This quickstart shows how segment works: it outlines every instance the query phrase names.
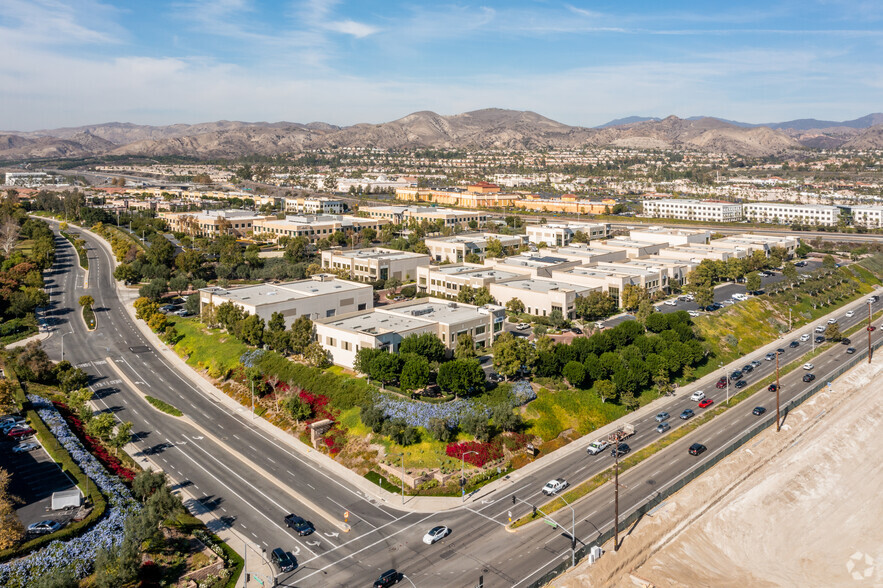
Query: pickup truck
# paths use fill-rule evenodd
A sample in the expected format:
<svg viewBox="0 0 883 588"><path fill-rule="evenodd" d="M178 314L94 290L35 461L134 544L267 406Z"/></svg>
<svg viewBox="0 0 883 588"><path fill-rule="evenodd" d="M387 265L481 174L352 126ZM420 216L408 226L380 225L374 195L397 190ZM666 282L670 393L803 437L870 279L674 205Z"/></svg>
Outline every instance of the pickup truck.
<svg viewBox="0 0 883 588"><path fill-rule="evenodd" d="M542 492L549 496L556 494L566 488L569 484L562 478L558 478L558 479L550 481L543 487Z"/></svg>
<svg viewBox="0 0 883 588"><path fill-rule="evenodd" d="M587 449L587 453L591 455L596 455L603 451L609 446L609 442L605 439L602 438L595 441L588 445Z"/></svg>

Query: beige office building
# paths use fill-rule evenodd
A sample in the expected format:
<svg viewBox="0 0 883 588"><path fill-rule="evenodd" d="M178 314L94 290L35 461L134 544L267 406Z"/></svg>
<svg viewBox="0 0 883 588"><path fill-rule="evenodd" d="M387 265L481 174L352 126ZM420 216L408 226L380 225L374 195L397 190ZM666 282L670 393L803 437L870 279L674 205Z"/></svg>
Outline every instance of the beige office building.
<svg viewBox="0 0 883 588"><path fill-rule="evenodd" d="M526 233L530 242L538 245L543 243L548 247L561 247L569 245L577 232L582 233L589 239L606 239L610 234L610 224L593 223L565 222L563 223L532 224L526 225Z"/></svg>
<svg viewBox="0 0 883 588"><path fill-rule="evenodd" d="M511 300L516 298L524 304L526 313L544 317L556 310L560 311L565 318L575 318L575 302L577 297L586 295L593 290L599 290L600 287L583 285L556 279L530 278L522 278L499 283L490 284L490 291L495 300L500 304L504 306ZM555 272L556 276L565 272Z"/></svg>
<svg viewBox="0 0 883 588"><path fill-rule="evenodd" d="M475 290L497 283L524 277L524 274L492 268L477 264L445 264L447 265L421 267L417 268L417 283L418 291L442 298L456 299L461 290L467 286Z"/></svg>
<svg viewBox="0 0 883 588"><path fill-rule="evenodd" d="M468 254L475 254L481 259L485 259L488 242L493 239L499 241L504 249L515 250L527 244L527 237L523 235L504 235L492 233L471 233L447 237L427 238L425 243L433 260L437 262L445 262L458 263L463 262Z"/></svg>
<svg viewBox="0 0 883 588"><path fill-rule="evenodd" d="M673 246L695 244L701 245L710 243L711 235L710 231L689 229L657 227L659 226L642 229L631 230L629 236L631 240L638 242L646 242Z"/></svg>
<svg viewBox="0 0 883 588"><path fill-rule="evenodd" d="M356 235L368 227L378 231L387 221L376 219L370 219L344 215L290 215L281 220L273 217L254 222L254 234L264 239L275 240L282 236L295 237L305 237L314 243L328 237L337 232Z"/></svg>
<svg viewBox="0 0 883 588"><path fill-rule="evenodd" d="M290 327L294 320L300 316L308 316L312 321L348 313L373 309L373 289L370 285L342 280L328 274L318 274L309 279L279 284L267 283L231 288L209 287L200 290L200 309L210 305L218 306L229 301L251 314L256 314L266 321L270 320L274 312L281 312L285 318L286 327Z"/></svg>
<svg viewBox="0 0 883 588"><path fill-rule="evenodd" d="M257 224L268 219L276 219L272 216L258 215L251 211L230 209L231 210L207 210L200 212L161 212L158 216L169 224L170 232L181 232L193 236L215 236L225 234L230 234L239 237L245 237L250 235Z"/></svg>
<svg viewBox="0 0 883 588"><path fill-rule="evenodd" d="M349 250L331 249L322 252L322 268L346 272L351 279L362 281L372 281L394 279L404 282L416 280L418 268L429 266L430 262L429 255L382 248L368 248L364 249Z"/></svg>
<svg viewBox="0 0 883 588"><path fill-rule="evenodd" d="M466 227L472 222L479 226L483 226L487 220L487 213L471 210L461 210L423 206L363 206L359 208L359 213L364 213L371 218L383 219L396 224L405 224L412 220L418 222L427 221L433 223L441 222L445 227L453 227L457 226Z"/></svg>
<svg viewBox="0 0 883 588"><path fill-rule="evenodd" d="M622 307L622 292L626 284L644 288L651 294L663 287L665 280L664 272L660 269L655 269L644 267L637 267L626 264L603 263L591 266L583 266L553 273L553 278L565 282L584 286L593 290L599 290L609 293Z"/></svg>

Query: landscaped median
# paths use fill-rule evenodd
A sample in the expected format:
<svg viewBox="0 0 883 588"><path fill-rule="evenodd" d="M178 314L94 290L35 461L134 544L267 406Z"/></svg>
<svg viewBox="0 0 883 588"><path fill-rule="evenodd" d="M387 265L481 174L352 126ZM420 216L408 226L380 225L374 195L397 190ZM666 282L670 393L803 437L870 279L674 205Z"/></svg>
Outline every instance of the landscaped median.
<svg viewBox="0 0 883 588"><path fill-rule="evenodd" d="M145 398L153 407L167 414L177 417L183 417L183 412L169 404L152 396L146 395Z"/></svg>
<svg viewBox="0 0 883 588"><path fill-rule="evenodd" d="M88 269L88 260L85 248L85 241L81 238L75 237L64 230L66 226L59 231L73 246L78 254L79 264L83 269Z"/></svg>

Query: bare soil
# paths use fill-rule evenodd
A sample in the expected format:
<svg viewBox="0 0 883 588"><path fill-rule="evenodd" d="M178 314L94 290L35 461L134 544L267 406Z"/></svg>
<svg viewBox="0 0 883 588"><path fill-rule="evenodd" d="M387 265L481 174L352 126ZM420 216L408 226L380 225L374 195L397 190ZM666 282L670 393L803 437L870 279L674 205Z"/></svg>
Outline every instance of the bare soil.
<svg viewBox="0 0 883 588"><path fill-rule="evenodd" d="M618 554L608 550L594 566L584 563L552 583L555 587L610 586L702 586L717 587L818 586L883 587L883 458L883 357L871 364L860 364L834 382L831 392L821 392L788 415L781 432L768 429L662 505L656 512L643 518L624 541Z"/></svg>

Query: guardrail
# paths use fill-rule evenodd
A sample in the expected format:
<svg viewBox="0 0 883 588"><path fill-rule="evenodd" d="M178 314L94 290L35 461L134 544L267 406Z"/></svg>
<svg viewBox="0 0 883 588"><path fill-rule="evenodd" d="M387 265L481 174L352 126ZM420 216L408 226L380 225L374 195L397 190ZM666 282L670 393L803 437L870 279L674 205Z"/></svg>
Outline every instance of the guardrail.
<svg viewBox="0 0 883 588"><path fill-rule="evenodd" d="M645 514L745 444L765 429L776 424L776 415L771 415L739 438L720 450L704 463L657 491L655 495L636 508L629 515L619 520L619 529L621 533ZM786 417L789 412L823 389L827 387L828 381L832 381L862 361L867 359L868 349L857 353L828 376L828 380L819 382L811 388L785 404L782 409L782 419ZM571 567L569 558L550 570L540 578L526 586L526 588L541 588ZM603 532L594 540L585 544L575 552L577 562L588 555L593 546L601 546L615 536L612 526L607 531ZM883 338L872 345L871 354L883 345Z"/></svg>

